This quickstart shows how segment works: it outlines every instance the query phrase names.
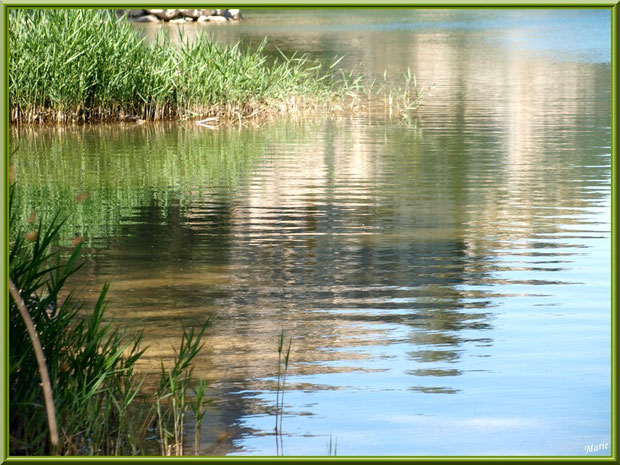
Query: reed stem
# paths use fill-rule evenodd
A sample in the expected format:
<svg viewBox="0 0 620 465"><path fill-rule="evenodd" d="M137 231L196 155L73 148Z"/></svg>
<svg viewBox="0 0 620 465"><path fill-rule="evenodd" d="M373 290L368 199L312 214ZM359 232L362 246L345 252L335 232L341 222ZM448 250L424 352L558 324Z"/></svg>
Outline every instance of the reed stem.
<svg viewBox="0 0 620 465"><path fill-rule="evenodd" d="M17 306L27 328L35 354L41 379L50 434L50 441L54 451L58 445L59 441L55 410L51 384L44 353L36 329L25 304L18 290L10 277L9 280L9 289L12 297Z"/></svg>

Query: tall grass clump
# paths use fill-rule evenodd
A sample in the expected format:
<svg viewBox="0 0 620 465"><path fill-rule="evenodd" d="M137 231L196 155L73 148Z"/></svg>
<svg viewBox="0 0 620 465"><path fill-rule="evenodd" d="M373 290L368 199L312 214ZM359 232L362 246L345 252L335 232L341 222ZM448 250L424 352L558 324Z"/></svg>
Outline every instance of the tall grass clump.
<svg viewBox="0 0 620 465"><path fill-rule="evenodd" d="M192 362L202 347L201 340L208 325L208 320L197 333L194 328L184 329L180 348L178 353L175 352L174 362L171 370L167 370L162 361L160 384L155 396L155 406L160 442L160 451L162 456L184 456L184 433L185 417L189 408L193 409L196 416L196 426L199 431L204 413L202 404L206 387L204 380L200 382L194 389L195 396L193 404L189 399L189 384L192 378L193 368ZM198 446L199 438L195 436L195 451Z"/></svg>
<svg viewBox="0 0 620 465"><path fill-rule="evenodd" d="M263 52L264 43L253 51L242 51L238 45L227 46L214 43L203 33L191 40L182 37L176 46L163 33L150 43L126 20L116 18L108 12L91 9L47 9L41 10L11 9L9 16L9 93L10 121L15 122L67 122L123 119L127 117L149 120L195 116L216 116L233 120L271 111L292 111L344 97L359 85L359 80L304 57L285 57L269 62Z"/></svg>
<svg viewBox="0 0 620 465"><path fill-rule="evenodd" d="M164 445L178 454L183 454L183 427L188 407L195 408L198 428L204 414L205 381L200 381L194 389L195 397L193 404L188 388L191 381L193 360L202 346L201 341L208 323L197 329L184 330L180 348L170 371L165 370L163 362L160 386L154 395L143 392L142 383L134 370L136 363L143 354L141 333L129 334L104 322L107 285L103 289L92 311L87 311L74 301L73 293L66 290L67 279L81 268L78 261L82 245L78 244L66 262L61 264L56 243L63 222L57 214L46 227L32 213L27 220L18 216L21 211L12 184L9 199L9 268L11 291L9 306L9 455L139 455ZM41 384L48 392L43 395Z"/></svg>
<svg viewBox="0 0 620 465"><path fill-rule="evenodd" d="M83 318L79 316L80 306L74 302L73 293L60 296L68 278L80 268L78 260L82 244L77 246L65 264L60 264L57 252L53 251L53 243L63 223L56 216L48 226L21 224L16 217L15 196L12 188L9 203L9 219L11 227L9 262L11 280L20 294L17 299L12 296L9 307L9 397L10 453L35 455L62 454L111 454L134 447L129 408L141 385L135 381L134 365L143 352L140 347L142 335L129 336L103 322L107 285L102 291L93 311ZM59 437L58 444L53 447L49 439L48 421L41 394L39 369L25 323L17 308L18 303L24 303L42 344L52 390Z"/></svg>

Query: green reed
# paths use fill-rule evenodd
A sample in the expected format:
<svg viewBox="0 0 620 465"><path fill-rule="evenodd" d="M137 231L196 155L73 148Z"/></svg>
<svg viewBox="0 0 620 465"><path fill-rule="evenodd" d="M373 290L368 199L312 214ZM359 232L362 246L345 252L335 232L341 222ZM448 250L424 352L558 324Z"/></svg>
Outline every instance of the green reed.
<svg viewBox="0 0 620 465"><path fill-rule="evenodd" d="M185 416L191 404L188 398L189 392L189 385L192 378L193 370L192 362L202 347L201 341L205 331L210 323L208 319L196 333L195 328L184 329L179 351L175 353L173 368L167 371L162 360L160 385L155 395L155 408L160 440L160 447L161 455L166 456L174 455L179 456L184 455L184 436ZM196 389L202 390L196 398L196 407L200 407L204 396L204 386L199 383Z"/></svg>
<svg viewBox="0 0 620 465"><path fill-rule="evenodd" d="M102 291L91 313L74 301L74 294L66 289L67 280L82 266L78 261L82 246L78 244L66 262L60 263L57 241L63 222L57 214L46 227L40 219L36 224L36 215L21 219L20 201L12 184L9 199L9 275L19 293L17 300L23 301L32 320L42 346L51 387L59 438L58 444L52 447L40 383L40 373L25 323L12 296L9 305L9 455L135 455L147 453L147 434L156 422L156 430L177 453L183 454L183 428L193 360L202 347L201 341L208 323L197 329L184 329L179 351L175 355L173 367L168 371L162 367L160 386L153 398L142 391L142 382L134 371L135 365L145 351L141 348L142 336L139 332L131 335L104 322L107 284ZM204 387L195 388L199 408L204 402Z"/></svg>
<svg viewBox="0 0 620 465"><path fill-rule="evenodd" d="M277 451L277 455L283 454L282 434L283 432L282 427L284 404L284 395L286 383L286 379L289 365L292 338L289 338L288 344L285 349L285 334L283 329L278 338L278 358L277 377L276 398L275 421L275 427Z"/></svg>
<svg viewBox="0 0 620 465"><path fill-rule="evenodd" d="M332 435L330 433L330 437L328 445L328 456L337 456L337 439L334 439Z"/></svg>
<svg viewBox="0 0 620 465"><path fill-rule="evenodd" d="M200 443L203 419L205 414L205 404L211 399L205 399L207 385L206 380L202 379L193 387L194 397L193 402L189 405L194 415L195 424L194 427L194 455L198 456L200 452Z"/></svg>
<svg viewBox="0 0 620 465"><path fill-rule="evenodd" d="M334 66L325 69L320 63L295 56L268 62L263 51L265 44L252 51L242 51L238 45L228 46L216 44L203 33L190 40L182 36L176 46L163 33L149 43L127 20L117 19L108 12L91 9L51 9L39 10L11 9L9 16L9 86L10 120L24 122L43 121L62 122L119 119L128 116L149 120L217 115L234 120L243 118L270 110L293 111L346 94L359 85L356 79L347 75L339 76Z"/></svg>
<svg viewBox="0 0 620 465"><path fill-rule="evenodd" d="M54 241L63 223L57 216L46 226L29 224L16 218L16 199L12 188L9 204L10 238L9 266L11 278L27 308L42 344L52 386L60 439L57 454L111 454L122 449L131 448L131 438L128 434L129 409L140 387L133 373L135 363L144 351L140 348L142 337L140 333L131 336L103 322L105 307L104 300L109 286L104 287L92 312L82 318L79 305L73 301L73 293L64 289L67 279L80 268L78 260L82 244L77 246L65 264L58 262L58 253L53 250ZM52 450L47 442L48 430L39 387L39 376L34 354L29 342L25 326L17 311L16 302L11 298L9 309L9 396L10 453L15 454L50 454Z"/></svg>

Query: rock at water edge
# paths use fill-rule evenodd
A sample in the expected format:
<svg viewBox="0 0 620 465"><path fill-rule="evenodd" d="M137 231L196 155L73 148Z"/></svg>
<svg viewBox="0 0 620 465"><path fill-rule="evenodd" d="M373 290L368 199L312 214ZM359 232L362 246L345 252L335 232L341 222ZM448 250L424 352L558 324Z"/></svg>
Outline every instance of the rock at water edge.
<svg viewBox="0 0 620 465"><path fill-rule="evenodd" d="M202 13L202 10L194 9L182 9L181 8L180 13L182 16L191 18L196 19L200 17Z"/></svg>
<svg viewBox="0 0 620 465"><path fill-rule="evenodd" d="M226 17L222 16L211 16L207 18L207 21L211 23L224 23L228 22L228 19Z"/></svg>
<svg viewBox="0 0 620 465"><path fill-rule="evenodd" d="M133 20L136 22L147 23L156 23L160 22L160 20L157 16L148 14L150 15L148 15L137 17Z"/></svg>
<svg viewBox="0 0 620 465"><path fill-rule="evenodd" d="M176 9L147 9L148 14L152 14L165 21L169 21L175 18L180 15L180 10Z"/></svg>

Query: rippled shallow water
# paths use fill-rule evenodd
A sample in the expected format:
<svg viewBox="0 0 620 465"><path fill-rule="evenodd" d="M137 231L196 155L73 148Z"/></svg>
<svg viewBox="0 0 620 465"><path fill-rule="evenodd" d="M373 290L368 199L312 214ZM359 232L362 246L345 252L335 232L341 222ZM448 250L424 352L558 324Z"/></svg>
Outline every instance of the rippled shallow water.
<svg viewBox="0 0 620 465"><path fill-rule="evenodd" d="M346 53L342 65L376 78L387 68L391 80L410 67L421 86L435 86L415 118L408 123L376 115L274 122L263 127L210 131L188 124L22 129L11 134L21 144L14 163L30 209L49 215L53 205L64 204L72 216L64 240L75 234L86 236L88 263L77 285L85 299L93 299L103 283L111 279L109 314L117 322L144 330L149 349L143 369L156 372L160 357L170 356L185 326L216 317L195 373L210 380L215 399L201 447L202 454L327 455L331 439L339 455L584 455L586 445L610 441L610 16L607 10L357 11L248 11L242 25L207 30L218 40L254 45L268 35L270 49L298 50L326 60ZM292 341L281 439L274 436L278 337L282 329ZM89 192L86 202L75 205L73 195Z"/></svg>

